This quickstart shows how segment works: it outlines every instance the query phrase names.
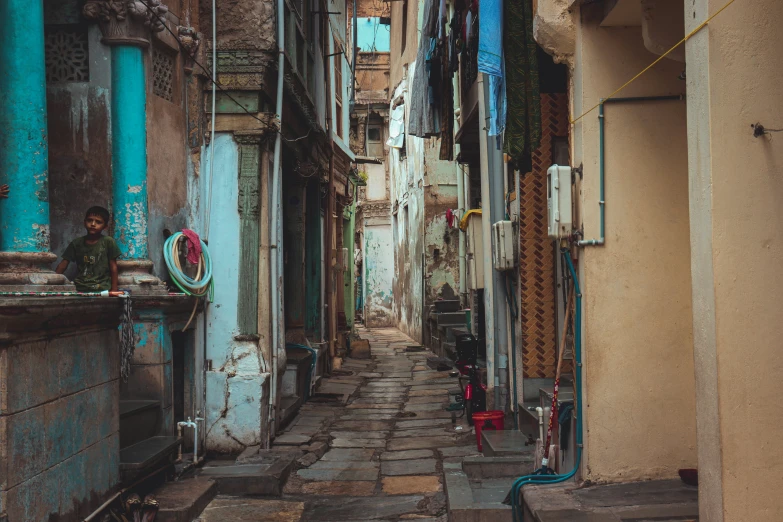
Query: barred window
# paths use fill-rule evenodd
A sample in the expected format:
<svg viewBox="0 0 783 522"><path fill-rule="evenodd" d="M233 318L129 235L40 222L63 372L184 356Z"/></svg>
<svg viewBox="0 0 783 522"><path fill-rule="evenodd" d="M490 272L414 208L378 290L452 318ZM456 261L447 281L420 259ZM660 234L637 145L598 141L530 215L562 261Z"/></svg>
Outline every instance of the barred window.
<svg viewBox="0 0 783 522"><path fill-rule="evenodd" d="M47 28L45 36L45 56L46 78L47 83L80 82L89 82L89 56L87 32L86 27L78 26L63 26Z"/></svg>

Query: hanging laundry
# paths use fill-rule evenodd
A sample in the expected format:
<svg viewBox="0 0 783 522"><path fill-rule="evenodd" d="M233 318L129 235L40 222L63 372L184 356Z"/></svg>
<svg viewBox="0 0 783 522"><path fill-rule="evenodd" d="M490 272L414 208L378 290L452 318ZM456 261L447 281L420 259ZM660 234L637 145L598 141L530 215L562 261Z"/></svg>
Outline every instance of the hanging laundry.
<svg viewBox="0 0 783 522"><path fill-rule="evenodd" d="M429 73L432 69L432 60L435 52L438 32L439 0L425 0L421 36L411 82L411 102L408 131L410 135L425 138L435 136L440 132L440 93L431 88L431 81Z"/></svg>
<svg viewBox="0 0 783 522"><path fill-rule="evenodd" d="M449 228L454 228L455 218L456 220L456 215L453 211L452 209L447 209L446 212L446 216L447 224Z"/></svg>
<svg viewBox="0 0 783 522"><path fill-rule="evenodd" d="M478 71L489 75L489 132L489 136L500 136L504 130L506 117L506 99L503 56L503 0L482 0L479 6L479 28Z"/></svg>
<svg viewBox="0 0 783 522"><path fill-rule="evenodd" d="M405 131L405 104L400 104L393 108L390 115L389 132L389 138L386 144L390 147L400 149L404 147Z"/></svg>
<svg viewBox="0 0 783 522"><path fill-rule="evenodd" d="M523 0L519 2L507 2L505 8L505 29L504 36L506 55L506 80L509 86L508 111L505 136L505 151L517 165L524 159L529 160L530 154L539 147L541 139L541 115L538 61L537 57L538 49L533 36L533 17L532 0Z"/></svg>

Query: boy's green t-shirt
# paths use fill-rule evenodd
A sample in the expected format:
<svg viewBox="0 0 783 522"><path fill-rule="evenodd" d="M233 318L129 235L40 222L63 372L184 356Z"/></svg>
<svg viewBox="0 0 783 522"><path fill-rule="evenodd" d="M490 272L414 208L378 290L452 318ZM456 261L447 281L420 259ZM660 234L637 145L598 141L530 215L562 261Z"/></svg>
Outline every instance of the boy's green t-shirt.
<svg viewBox="0 0 783 522"><path fill-rule="evenodd" d="M107 290L111 290L111 275L109 265L109 260L114 260L121 256L119 248L112 238L107 236L102 236L96 243L91 245L86 242L86 237L80 237L73 240L62 255L63 259L77 264L78 271L74 281L77 291L83 291L87 292Z"/></svg>

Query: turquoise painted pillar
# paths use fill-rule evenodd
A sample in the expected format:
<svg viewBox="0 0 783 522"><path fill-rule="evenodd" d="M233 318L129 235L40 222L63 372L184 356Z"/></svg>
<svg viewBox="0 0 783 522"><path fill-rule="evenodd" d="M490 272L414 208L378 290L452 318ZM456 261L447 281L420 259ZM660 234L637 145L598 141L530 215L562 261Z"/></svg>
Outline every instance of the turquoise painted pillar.
<svg viewBox="0 0 783 522"><path fill-rule="evenodd" d="M9 184L11 193L9 199L0 199L0 283L7 291L9 286L19 286L18 290L41 290L43 286L67 284L65 277L53 273L50 264L57 259L50 251L47 121L44 38L43 0L1 0L0 5L0 33L2 41L0 48L0 153L0 185ZM30 284L40 288L29 288Z"/></svg>
<svg viewBox="0 0 783 522"><path fill-rule="evenodd" d="M0 5L0 23L2 27L3 43L0 47L0 117L0 184L9 184L12 197L0 201L0 252L49 252L48 160L43 5L42 0L4 0Z"/></svg>
<svg viewBox="0 0 783 522"><path fill-rule="evenodd" d="M159 20L165 17L167 9L157 0L149 0L149 9L138 2L108 2L104 0L86 0L82 12L86 18L98 22L103 34L103 43L111 47L111 116L114 237L123 255L118 262L120 287L136 293L161 294L167 292L164 284L151 274L153 265L149 258L148 243L147 144L146 109L146 88L144 56L150 45L151 31L159 32L165 29Z"/></svg>
<svg viewBox="0 0 783 522"><path fill-rule="evenodd" d="M131 45L116 45L112 47L111 101L112 123L113 207L115 223L114 236L125 260L146 260L148 256L148 224L146 121L146 90L143 51L140 47Z"/></svg>

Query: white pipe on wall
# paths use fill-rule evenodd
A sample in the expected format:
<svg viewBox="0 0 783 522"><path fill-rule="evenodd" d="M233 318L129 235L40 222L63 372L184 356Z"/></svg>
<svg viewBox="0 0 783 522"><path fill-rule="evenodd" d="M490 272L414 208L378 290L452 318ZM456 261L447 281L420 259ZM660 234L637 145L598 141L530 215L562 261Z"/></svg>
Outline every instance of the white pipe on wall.
<svg viewBox="0 0 783 522"><path fill-rule="evenodd" d="M272 176L272 188L270 192L270 217L269 224L271 229L270 236L270 288L272 292L271 318L272 322L271 356L272 360L272 372L269 395L269 423L267 433L267 448L276 428L276 402L277 396L278 360L279 318L280 320L278 277L279 272L278 237L279 206L281 201L280 172L281 164L283 94L285 59L285 51L284 0L277 0L277 33L278 55L278 69L275 116L278 128L275 141L274 150Z"/></svg>

